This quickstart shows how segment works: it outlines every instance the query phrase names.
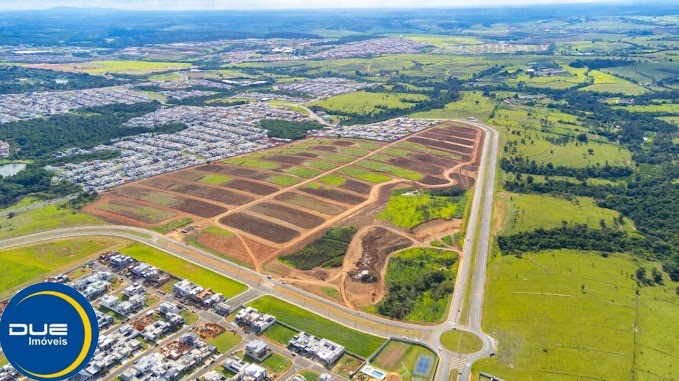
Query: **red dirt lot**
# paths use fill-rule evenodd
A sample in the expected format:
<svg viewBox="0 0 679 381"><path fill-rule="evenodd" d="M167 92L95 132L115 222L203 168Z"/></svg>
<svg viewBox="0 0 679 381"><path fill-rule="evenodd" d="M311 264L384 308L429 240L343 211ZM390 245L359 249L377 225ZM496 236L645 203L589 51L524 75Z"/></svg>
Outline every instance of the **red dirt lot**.
<svg viewBox="0 0 679 381"><path fill-rule="evenodd" d="M167 176L192 181L198 181L203 178L206 174L192 169L187 169L185 170L184 170L168 173Z"/></svg>
<svg viewBox="0 0 679 381"><path fill-rule="evenodd" d="M294 156L279 154L276 155L274 155L265 157L266 160L271 161L296 165L301 165L306 161L309 159Z"/></svg>
<svg viewBox="0 0 679 381"><path fill-rule="evenodd" d="M205 232L201 232L195 237L196 241L219 254L236 260L245 263L251 268L254 264L247 250L239 238L235 236L231 236L227 237L219 234Z"/></svg>
<svg viewBox="0 0 679 381"><path fill-rule="evenodd" d="M308 152L301 152L294 155L299 156L310 158L316 158L320 155Z"/></svg>
<svg viewBox="0 0 679 381"><path fill-rule="evenodd" d="M419 137L411 138L414 141L424 144L428 139L428 145L442 148L450 150L455 152L459 152L468 154L473 151L473 147L469 146L465 144L448 141L439 140L438 138L425 135L420 135ZM419 139L421 141L415 141Z"/></svg>
<svg viewBox="0 0 679 381"><path fill-rule="evenodd" d="M446 141L468 146L474 145L476 139L469 139L462 137L456 136L446 133L436 133L434 131L424 134L420 135L420 136L429 138L434 139Z"/></svg>
<svg viewBox="0 0 679 381"><path fill-rule="evenodd" d="M388 163L395 166L407 169L424 174L436 175L440 175L444 173L444 168L433 165L430 163L424 162L417 160L410 160L406 158L402 157L395 157L388 160Z"/></svg>
<svg viewBox="0 0 679 381"><path fill-rule="evenodd" d="M445 142L422 138L418 137L408 138L408 141L425 145L431 148L447 150L448 151L461 156L460 161L464 162L470 160L470 154L473 150L469 147L463 147L455 145ZM469 152L462 151L463 148Z"/></svg>
<svg viewBox="0 0 679 381"><path fill-rule="evenodd" d="M314 146L310 148L310 149L318 151L332 152L334 153L338 152L336 147L335 146L323 145L317 145L319 146Z"/></svg>
<svg viewBox="0 0 679 381"><path fill-rule="evenodd" d="M265 240L280 244L287 242L299 236L301 234L297 231L245 213L235 213L219 219L220 223L236 228L240 230L261 238Z"/></svg>
<svg viewBox="0 0 679 381"><path fill-rule="evenodd" d="M421 183L425 185L440 185L447 184L449 181L443 178L428 175L421 179L420 182Z"/></svg>
<svg viewBox="0 0 679 381"><path fill-rule="evenodd" d="M249 208L253 211L279 220L287 222L305 229L310 229L322 224L325 220L324 218L303 212L299 210L276 203L264 202Z"/></svg>
<svg viewBox="0 0 679 381"><path fill-rule="evenodd" d="M338 146L353 146L354 144L354 143L350 141L339 140L337 141L333 141L332 144Z"/></svg>
<svg viewBox="0 0 679 381"><path fill-rule="evenodd" d="M300 191L314 195L334 201L345 203L351 205L357 205L367 200L361 197L334 189L317 189L304 187L299 189Z"/></svg>
<svg viewBox="0 0 679 381"><path fill-rule="evenodd" d="M366 195L370 193L372 186L366 183L350 179L346 179L346 180L340 187L340 188Z"/></svg>
<svg viewBox="0 0 679 381"><path fill-rule="evenodd" d="M219 206L198 200L190 199L185 199L180 205L175 208L177 209L192 214L196 215L200 217L210 218L225 213L227 209Z"/></svg>
<svg viewBox="0 0 679 381"><path fill-rule="evenodd" d="M451 135L474 140L478 137L480 130L475 128L471 128L457 125L453 125L451 126L447 126L439 127L429 130L431 132L448 134Z"/></svg>
<svg viewBox="0 0 679 381"><path fill-rule="evenodd" d="M452 168L459 164L460 162L456 160L448 159L436 155L420 152L419 151L416 153L408 155L408 158L412 158L422 162L428 163L434 165L448 169L448 168Z"/></svg>
<svg viewBox="0 0 679 381"><path fill-rule="evenodd" d="M261 184L256 182L245 180L240 179L236 179L229 182L220 186L230 188L247 192L262 196L277 192L279 188L269 185Z"/></svg>
<svg viewBox="0 0 679 381"><path fill-rule="evenodd" d="M336 215L346 211L345 207L311 197L295 192L287 192L275 197L275 200L284 202L293 205L300 206L307 209L329 215Z"/></svg>
<svg viewBox="0 0 679 381"><path fill-rule="evenodd" d="M111 213L143 222L149 224L155 224L175 217L175 214L161 209L153 208L149 206L143 206L149 209L158 216L154 219L153 216L143 214L143 210L139 204L118 199L114 199L106 203L101 203L95 208L100 211Z"/></svg>
<svg viewBox="0 0 679 381"><path fill-rule="evenodd" d="M170 189L178 183L176 180L169 178L164 177L155 177L145 180L138 182L138 184L164 190Z"/></svg>
<svg viewBox="0 0 679 381"><path fill-rule="evenodd" d="M254 197L247 196L239 193L220 188L201 185L185 184L180 184L172 188L172 191L194 196L211 200L231 205L239 206L245 204L254 200Z"/></svg>

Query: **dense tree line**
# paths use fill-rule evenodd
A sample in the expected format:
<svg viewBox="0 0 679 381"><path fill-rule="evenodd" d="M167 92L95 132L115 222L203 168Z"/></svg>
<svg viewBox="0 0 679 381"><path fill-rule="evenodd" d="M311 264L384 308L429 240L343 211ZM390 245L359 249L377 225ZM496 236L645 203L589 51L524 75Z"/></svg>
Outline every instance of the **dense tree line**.
<svg viewBox="0 0 679 381"><path fill-rule="evenodd" d="M543 164L538 164L533 160L529 160L520 156L516 156L508 158L502 158L500 162L500 166L505 172L510 172L550 176L563 176L574 177L579 180L585 180L589 178L601 178L612 179L629 176L633 174L632 168L619 166L611 166L607 164L603 166L589 166L581 168L575 168L560 166L555 166L551 163Z"/></svg>
<svg viewBox="0 0 679 381"><path fill-rule="evenodd" d="M268 130L268 137L274 138L298 140L306 137L308 131L316 130L323 128L323 125L316 122L308 121L300 122L275 119L260 120L259 127Z"/></svg>
<svg viewBox="0 0 679 381"><path fill-rule="evenodd" d="M0 94L21 93L27 92L50 91L73 90L120 85L120 81L102 76L96 76L83 73L72 73L59 71L25 68L18 66L0 66ZM22 81L23 78L30 78L30 81Z"/></svg>
<svg viewBox="0 0 679 381"><path fill-rule="evenodd" d="M587 68L592 70L596 70L604 68L623 66L630 65L634 62L626 60L616 59L593 59L583 60L579 59L570 63L569 66L576 68Z"/></svg>
<svg viewBox="0 0 679 381"><path fill-rule="evenodd" d="M4 177L0 177L0 207L9 206L28 194L33 194L42 198L53 198L67 195L79 191L79 187L72 183L67 182L51 183L53 174L43 169L41 165L32 164L25 169L12 176Z"/></svg>
<svg viewBox="0 0 679 381"><path fill-rule="evenodd" d="M159 127L154 129L125 127L124 123L131 119L157 110L161 104L157 102L128 105L119 104L83 109L73 113L43 118L11 122L4 124L0 130L0 140L8 141L12 145L15 158L36 159L45 159L62 150L73 147L88 148L107 143L116 138L150 132L164 133L177 132L187 127L184 125L176 124Z"/></svg>

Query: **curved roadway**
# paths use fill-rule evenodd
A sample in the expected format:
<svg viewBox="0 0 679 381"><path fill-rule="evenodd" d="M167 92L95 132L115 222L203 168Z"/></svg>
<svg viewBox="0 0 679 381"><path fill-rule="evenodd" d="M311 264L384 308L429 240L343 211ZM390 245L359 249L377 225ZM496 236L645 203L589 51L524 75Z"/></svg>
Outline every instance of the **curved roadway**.
<svg viewBox="0 0 679 381"><path fill-rule="evenodd" d="M460 373L459 380L470 380L471 366L476 360L490 356L496 345L493 339L481 330L481 318L490 233L490 226L498 145L498 132L484 124L457 121L482 128L486 133L479 174L468 225L467 236L456 282L456 286L447 321L438 325L421 325L392 320L373 315L357 312L316 295L286 284L269 279L264 275L194 247L183 244L147 229L116 225L79 227L55 230L17 237L0 241L0 249L22 246L42 241L82 236L112 236L125 238L143 243L246 284L250 288L245 293L235 297L232 301L243 302L267 294L273 295L352 328L378 336L406 337L427 345L435 352L438 348L439 364L436 381L448 381L453 370ZM481 338L483 345L482 350L470 355L460 355L440 347L440 335L452 329L470 332ZM467 310L467 324L461 323L464 300L467 290L472 259L474 263Z"/></svg>

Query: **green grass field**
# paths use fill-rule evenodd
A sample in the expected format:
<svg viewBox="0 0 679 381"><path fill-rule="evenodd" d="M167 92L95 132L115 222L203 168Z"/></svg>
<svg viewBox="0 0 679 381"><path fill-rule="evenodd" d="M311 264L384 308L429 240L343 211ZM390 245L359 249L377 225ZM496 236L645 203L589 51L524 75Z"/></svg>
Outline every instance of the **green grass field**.
<svg viewBox="0 0 679 381"><path fill-rule="evenodd" d="M276 323L266 330L262 335L267 338L273 342L278 344L286 348L289 342L295 335L297 332L278 323Z"/></svg>
<svg viewBox="0 0 679 381"><path fill-rule="evenodd" d="M209 174L199 179L199 182L212 185L219 185L227 182L232 180L232 178L227 176L214 174Z"/></svg>
<svg viewBox="0 0 679 381"><path fill-rule="evenodd" d="M372 172L358 167L352 166L343 168L336 172L348 176L371 183L380 183L390 181L392 178L386 175L379 173Z"/></svg>
<svg viewBox="0 0 679 381"><path fill-rule="evenodd" d="M521 259L511 256L497 258L490 263L484 309L483 329L499 339L500 347L496 357L479 361L474 366L474 372L483 371L508 380L587 380L591 379L624 380L673 380L679 377L676 367L679 350L679 296L675 291L679 284L664 277L665 285L647 286L638 288L633 275L639 266L660 268L659 264L645 261L628 255L612 254L605 258L594 252L560 250L526 254Z"/></svg>
<svg viewBox="0 0 679 381"><path fill-rule="evenodd" d="M61 208L57 205L50 205L44 207L18 213L12 218L4 217L0 217L0 239L2 239L24 235L60 228L89 225L99 225L104 223L100 220L87 214L81 213L68 208Z"/></svg>
<svg viewBox="0 0 679 381"><path fill-rule="evenodd" d="M440 339L442 345L446 348L454 352L466 354L467 353L474 353L482 349L483 343L479 337L471 333L464 331L452 330L454 331L448 331L443 334Z"/></svg>
<svg viewBox="0 0 679 381"><path fill-rule="evenodd" d="M189 218L182 218L170 222L161 226L153 227L151 229L162 234L166 234L176 229L189 224L193 222L193 219Z"/></svg>
<svg viewBox="0 0 679 381"><path fill-rule="evenodd" d="M215 346L220 353L226 353L234 347L238 345L242 341L242 337L236 334L231 333L227 330L219 335L205 341L210 344Z"/></svg>
<svg viewBox="0 0 679 381"><path fill-rule="evenodd" d="M139 75L146 74L160 71L186 69L190 67L191 65L187 63L165 62L139 61L93 61L84 65L84 72L91 74L103 74L110 73Z"/></svg>
<svg viewBox="0 0 679 381"><path fill-rule="evenodd" d="M334 186L339 186L345 183L346 179L343 177L335 174L331 174L323 177L319 179L319 182Z"/></svg>
<svg viewBox="0 0 679 381"><path fill-rule="evenodd" d="M554 229L562 226L562 220L572 224L586 224L593 229L601 229L600 220L604 220L608 227L616 226L613 221L620 215L617 211L598 207L592 198L584 197L574 197L572 201L547 195L543 195L508 193L503 193L499 196L506 204L504 226L501 235L509 235L525 231L531 231L539 228L548 229ZM624 217L624 224L618 225L619 229L629 232L635 232L634 223L630 220Z"/></svg>
<svg viewBox="0 0 679 381"><path fill-rule="evenodd" d="M594 80L594 84L581 88L580 91L591 91L600 92L621 93L627 95L639 95L648 92L648 90L641 86L611 74L596 70L592 70L587 74Z"/></svg>
<svg viewBox="0 0 679 381"><path fill-rule="evenodd" d="M290 186L294 185L300 182L301 180L297 178L289 176L283 175L273 175L264 180L265 181L273 184L287 187Z"/></svg>
<svg viewBox="0 0 679 381"><path fill-rule="evenodd" d="M412 118L433 119L453 119L466 118L469 116L473 116L481 120L486 120L495 107L495 102L488 98L482 96L482 92L476 92L466 91L462 93L462 98L458 101L447 104L443 109L436 109L424 112L419 112L411 115Z"/></svg>
<svg viewBox="0 0 679 381"><path fill-rule="evenodd" d="M409 180L416 181L420 181L424 176L423 174L413 171L399 167L371 160L363 160L355 164L358 166L374 171L382 172L393 176L398 177Z"/></svg>
<svg viewBox="0 0 679 381"><path fill-rule="evenodd" d="M319 107L330 113L337 113L342 114L346 113L355 114L372 114L378 112L383 109L408 108L413 107L416 102L426 100L427 96L418 94L396 93L376 93L361 91L358 92L345 94L332 97L309 104L313 107Z"/></svg>
<svg viewBox="0 0 679 381"><path fill-rule="evenodd" d="M210 288L215 292L222 293L227 299L245 291L248 287L243 284L234 280L181 259L165 252L140 243L133 243L133 244L119 251L138 260L146 262L180 278L185 278L205 288Z"/></svg>
<svg viewBox="0 0 679 381"><path fill-rule="evenodd" d="M423 346L410 344L399 341L392 340L379 353L372 362L375 366L392 373L396 373L400 375L402 381L419 380L429 380L433 379L438 359L437 355L432 351ZM433 360L427 375L417 375L413 374L415 370L418 359L421 356L431 357Z"/></svg>
<svg viewBox="0 0 679 381"><path fill-rule="evenodd" d="M449 219L462 217L467 199L466 195L459 197L452 197L434 196L427 192L422 192L418 195L405 196L402 191L396 191L392 195L384 210L376 216L379 219L387 220L394 225L403 227L410 228L427 221L439 218Z"/></svg>
<svg viewBox="0 0 679 381"><path fill-rule="evenodd" d="M256 299L246 305L256 308L261 311L274 315L279 320L317 336L326 338L342 345L348 350L361 356L366 357L373 353L385 340L379 337L360 332L344 326L331 320L312 313L305 309L285 302L275 297L266 295Z"/></svg>
<svg viewBox="0 0 679 381"><path fill-rule="evenodd" d="M0 251L0 271L3 275L0 279L0 294L5 296L18 287L29 282L39 282L49 274L55 274L61 271L65 271L76 263L125 241L121 239L95 237L97 238L77 238L56 241L30 246L16 248Z"/></svg>

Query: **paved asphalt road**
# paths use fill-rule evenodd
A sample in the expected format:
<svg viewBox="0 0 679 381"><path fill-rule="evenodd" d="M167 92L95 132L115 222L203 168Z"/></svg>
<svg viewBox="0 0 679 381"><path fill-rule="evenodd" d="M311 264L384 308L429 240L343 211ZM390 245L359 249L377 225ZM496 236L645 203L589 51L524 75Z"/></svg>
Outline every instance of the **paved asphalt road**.
<svg viewBox="0 0 679 381"><path fill-rule="evenodd" d="M0 241L0 250L48 240L81 236L115 236L138 241L245 283L249 288L246 295L236 296L233 301L244 302L261 295L271 294L349 327L382 337L407 337L427 345L439 354L440 360L436 381L448 381L451 372L461 358L466 359L459 380L469 380L472 362L489 356L495 349L495 341L480 329L490 232L494 181L498 146L498 132L483 124L460 121L468 124L472 124L486 131L482 160L469 222L467 236L448 321L436 326L424 326L396 321L369 314L362 314L295 287L268 278L264 275L188 245L182 244L150 230L125 226L95 226L60 229L13 238ZM440 334L452 329L456 329L473 333L482 339L483 347L479 352L464 357L440 347ZM468 309L468 325L459 323L471 268L473 272ZM473 238L477 237L476 252L473 256ZM216 263L220 266L217 270Z"/></svg>

